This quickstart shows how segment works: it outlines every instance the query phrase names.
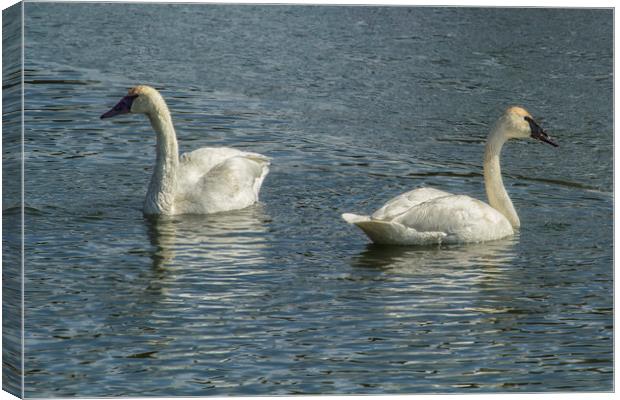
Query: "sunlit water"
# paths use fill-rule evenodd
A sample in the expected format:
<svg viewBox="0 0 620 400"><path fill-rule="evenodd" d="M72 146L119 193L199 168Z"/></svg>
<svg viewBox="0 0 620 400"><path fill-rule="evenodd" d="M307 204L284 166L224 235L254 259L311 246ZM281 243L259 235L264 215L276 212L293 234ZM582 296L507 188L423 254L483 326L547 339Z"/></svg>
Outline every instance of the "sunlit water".
<svg viewBox="0 0 620 400"><path fill-rule="evenodd" d="M548 391L608 391L612 389L612 202L612 14L610 10L402 8L28 3L26 7L26 306L26 396L213 395ZM489 126L509 104L524 104L561 145L558 149L532 142L508 143L502 155L504 181L522 220L522 229L515 237L486 244L420 248L378 248L338 216L345 211L368 213L399 192L424 185L485 198L480 160ZM98 119L136 82L158 86L172 110L182 151L221 144L273 156L273 165L261 192L262 204L243 211L209 216L143 217L141 209L154 158L154 137L144 116L125 116L103 121ZM17 212L14 204L4 204L5 213Z"/></svg>

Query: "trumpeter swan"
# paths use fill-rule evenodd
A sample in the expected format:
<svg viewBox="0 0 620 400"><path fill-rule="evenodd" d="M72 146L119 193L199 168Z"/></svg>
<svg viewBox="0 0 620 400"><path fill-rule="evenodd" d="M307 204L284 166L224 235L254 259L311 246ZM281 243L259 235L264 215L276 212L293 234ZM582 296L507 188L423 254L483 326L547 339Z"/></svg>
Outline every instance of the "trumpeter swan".
<svg viewBox="0 0 620 400"><path fill-rule="evenodd" d="M126 113L137 113L146 114L157 137L155 166L144 203L143 210L145 214L207 214L244 208L258 201L260 187L269 170L269 158L263 155L224 147L205 147L179 156L176 136L169 110L163 98L157 90L149 86L140 85L130 89L127 96L123 97L117 105L100 117L103 119Z"/></svg>
<svg viewBox="0 0 620 400"><path fill-rule="evenodd" d="M499 239L513 234L515 229L520 227L520 220L502 182L499 157L503 145L508 139L532 137L557 147L557 143L540 127L526 110L520 107L509 107L498 120L488 135L484 156L484 179L489 205L465 195L455 195L432 188L421 188L410 191L393 198L369 217L346 213L342 215L344 220L359 227L376 244L418 245L442 243L456 243L479 242Z"/></svg>

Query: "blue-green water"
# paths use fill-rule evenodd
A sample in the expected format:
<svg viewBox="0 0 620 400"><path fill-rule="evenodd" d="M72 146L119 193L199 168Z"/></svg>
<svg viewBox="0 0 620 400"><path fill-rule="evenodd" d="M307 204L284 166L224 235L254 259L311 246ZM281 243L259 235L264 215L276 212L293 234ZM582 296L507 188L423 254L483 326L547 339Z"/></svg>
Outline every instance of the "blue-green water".
<svg viewBox="0 0 620 400"><path fill-rule="evenodd" d="M556 391L612 391L613 201L612 10L416 8L26 3L25 153L26 157L25 385L27 397L216 395ZM338 217L343 211L370 212L398 193L424 185L485 199L480 162L489 125L511 104L523 104L560 143L559 149L527 141L507 144L502 155L505 183L521 217L522 229L516 237L486 244L417 249L377 247ZM146 220L140 210L154 159L154 136L143 116L127 116L100 122L99 116L137 82L158 86L171 108L182 152L204 146L230 145L274 157L262 191L262 204L237 213Z"/></svg>

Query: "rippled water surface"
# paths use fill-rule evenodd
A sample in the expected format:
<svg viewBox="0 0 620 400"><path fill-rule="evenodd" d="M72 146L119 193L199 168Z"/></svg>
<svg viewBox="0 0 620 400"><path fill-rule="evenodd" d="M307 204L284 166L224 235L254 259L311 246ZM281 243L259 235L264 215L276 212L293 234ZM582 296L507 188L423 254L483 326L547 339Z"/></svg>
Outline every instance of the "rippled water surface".
<svg viewBox="0 0 620 400"><path fill-rule="evenodd" d="M25 384L28 397L389 393L461 392L611 391L612 387L613 204L612 17L611 10L410 8L26 3L26 132L26 291ZM377 247L339 218L342 211L369 212L396 194L423 185L485 198L480 162L489 126L509 104L524 104L561 145L558 149L530 141L507 144L503 153L504 181L521 217L522 229L515 237L485 244L420 248ZM274 157L261 194L262 204L236 213L151 219L140 211L154 159L155 140L145 117L133 115L102 121L98 117L138 82L159 87L173 113L182 152L204 146L233 146ZM4 204L5 214L16 213L15 204Z"/></svg>

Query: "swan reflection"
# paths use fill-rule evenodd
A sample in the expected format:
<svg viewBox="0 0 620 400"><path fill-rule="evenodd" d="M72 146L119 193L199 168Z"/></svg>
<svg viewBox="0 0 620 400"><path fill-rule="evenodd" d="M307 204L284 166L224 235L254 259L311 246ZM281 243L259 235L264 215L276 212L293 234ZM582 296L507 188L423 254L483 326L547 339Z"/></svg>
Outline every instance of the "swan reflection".
<svg viewBox="0 0 620 400"><path fill-rule="evenodd" d="M151 245L144 261L150 262L151 269L141 264L123 274L124 278L116 281L114 287L108 287L109 296L102 295L102 309L109 311L104 318L107 326L119 327L119 317L131 326L131 344L118 350L119 357L142 358L163 358L169 356L168 352L185 339L193 344L203 339L203 350L207 335L219 335L209 330L208 326L215 326L230 315L230 310L238 310L247 304L256 304L265 291L256 275L267 274L265 268L261 266L268 257L268 217L260 206L254 206L243 210L211 215L188 215L149 217L144 220L147 238Z"/></svg>
<svg viewBox="0 0 620 400"><path fill-rule="evenodd" d="M257 205L246 209L222 213L203 215L186 215L145 217L149 239L153 247L151 255L154 270L165 269L169 271L193 266L204 267L208 262L216 267L220 264L227 264L231 263L240 264L255 263L265 259L264 251L267 246L265 235L267 228L265 224L269 219L261 206Z"/></svg>
<svg viewBox="0 0 620 400"><path fill-rule="evenodd" d="M453 274L470 271L473 267L495 267L509 264L515 258L515 246L518 241L518 235L513 237L495 241L473 244L442 246L411 247L403 246L385 246L369 244L363 252L352 259L352 265L358 267L368 267L401 273L418 274L443 272Z"/></svg>
<svg viewBox="0 0 620 400"><path fill-rule="evenodd" d="M370 245L360 254L351 260L357 279L369 280L375 289L379 286L382 297L385 301L381 309L381 314L395 317L414 317L422 324L434 324L435 317L449 318L456 317L479 322L508 311L515 302L505 294L513 289L515 279L512 269L516 255L517 236L506 239L478 244L420 248ZM378 285L377 281L390 283L386 285Z"/></svg>

